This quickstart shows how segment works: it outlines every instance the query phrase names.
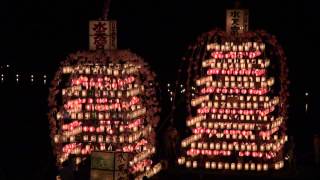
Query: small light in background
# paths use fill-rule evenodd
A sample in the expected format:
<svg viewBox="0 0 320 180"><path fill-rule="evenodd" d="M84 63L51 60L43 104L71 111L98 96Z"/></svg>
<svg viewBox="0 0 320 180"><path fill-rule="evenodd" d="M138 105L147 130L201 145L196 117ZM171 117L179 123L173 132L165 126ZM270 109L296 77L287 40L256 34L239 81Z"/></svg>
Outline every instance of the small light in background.
<svg viewBox="0 0 320 180"><path fill-rule="evenodd" d="M47 76L45 75L43 75L44 81L43 80L44 84L46 84L46 80Z"/></svg>
<svg viewBox="0 0 320 180"><path fill-rule="evenodd" d="M18 84L19 80L19 74L16 74L16 81Z"/></svg>
<svg viewBox="0 0 320 180"><path fill-rule="evenodd" d="M308 110L308 103L306 103L305 106L305 112L309 111Z"/></svg>
<svg viewBox="0 0 320 180"><path fill-rule="evenodd" d="M308 102L306 102L305 107L305 112L309 111L308 110ZM308 97L309 95L309 93L307 92L305 92L305 96Z"/></svg>

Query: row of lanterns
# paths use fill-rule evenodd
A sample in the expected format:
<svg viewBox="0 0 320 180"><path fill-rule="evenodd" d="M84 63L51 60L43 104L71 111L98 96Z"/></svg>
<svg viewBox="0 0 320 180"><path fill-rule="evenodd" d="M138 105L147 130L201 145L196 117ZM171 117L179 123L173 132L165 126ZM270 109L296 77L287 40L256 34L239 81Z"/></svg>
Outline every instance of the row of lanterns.
<svg viewBox="0 0 320 180"><path fill-rule="evenodd" d="M106 136L100 135L83 135L82 139L84 143L85 142L97 142L102 143L100 142L115 143L122 143L126 142L131 143L134 141L138 140L141 136L144 136L150 133L151 131L151 125L147 126L143 129L139 131L131 133L133 134L131 135L118 135L120 136L114 135L113 136L107 135ZM68 138L69 140L69 142L75 142L76 140L76 135L80 133L81 128L79 128L80 130L79 129L80 132L75 134L75 135L68 133L65 135L59 136L61 135L56 135L54 138L55 143L62 142L68 142ZM111 133L109 132L109 134L113 134ZM78 128L74 129L77 130Z"/></svg>
<svg viewBox="0 0 320 180"><path fill-rule="evenodd" d="M73 112L69 113L69 115L71 119L84 120L94 119L103 120L107 120L111 118L111 117L113 118L120 117L121 114L119 113L115 114L115 113L108 111L110 112L98 112L92 111L94 112ZM57 119L60 119L65 117L60 113L57 113Z"/></svg>
<svg viewBox="0 0 320 180"><path fill-rule="evenodd" d="M232 88L231 93L236 93L238 94L242 91L235 91L235 89L240 89L238 90L244 89L248 89L248 88L252 89L259 88L266 88L269 86L270 88L273 84L266 82L257 82L239 81L229 81L228 77L225 77L225 81L216 81L206 82L206 88L203 88L200 90L202 94L203 93L210 93L205 90L210 91L210 88ZM211 90L212 92L213 90L213 89Z"/></svg>
<svg viewBox="0 0 320 180"><path fill-rule="evenodd" d="M190 146L190 147L194 149L196 148L206 150L227 150L232 151L230 150L243 151L275 151L285 143L286 139L286 137L282 137L281 139L277 140L274 142L265 143L258 145L256 143L252 142L242 142L240 143L236 141L232 142L225 142L221 143L217 142L218 143L210 142L211 143L203 142L192 142Z"/></svg>
<svg viewBox="0 0 320 180"><path fill-rule="evenodd" d="M136 73L139 71L140 67L137 66L132 64L123 64L125 65L115 64L109 63L109 67L105 66L97 65L98 66L92 65L93 66L88 65L74 66L64 66L62 72L65 74L89 74L87 75L95 74L114 75L112 76L124 75L128 75ZM121 67L122 65L122 69Z"/></svg>
<svg viewBox="0 0 320 180"><path fill-rule="evenodd" d="M252 49L255 50L259 50L264 51L265 49L265 44L260 42L244 42L240 44L233 42L225 42L224 44L214 43L209 44L207 45L207 49L208 51L212 50L219 51L243 51L243 50L247 51Z"/></svg>
<svg viewBox="0 0 320 180"><path fill-rule="evenodd" d="M231 109L225 108L225 109L207 108L209 107L199 108L197 109L197 113L202 114L214 113L223 114L233 114L246 115L250 115L257 114L255 115L265 116L272 112L275 109L274 106L268 108L260 110L260 109L255 110L251 109Z"/></svg>
<svg viewBox="0 0 320 180"><path fill-rule="evenodd" d="M77 78L71 80L71 85L78 85L94 87L101 85L107 86L111 85L112 88L116 88L116 87L120 86L120 87L124 85L133 83L135 80L134 76L129 76L122 79L123 78L112 78L108 76L100 77L96 77L94 78L85 76L81 76Z"/></svg>
<svg viewBox="0 0 320 180"><path fill-rule="evenodd" d="M201 78L197 80L196 81L197 86L204 85L205 83L206 87L212 86L215 87L231 86L231 87L240 86L241 83L241 87L245 86L246 87L250 87L252 88L258 85L254 85L260 83L262 84L259 86L267 86L261 83L267 83L268 86L272 86L274 83L274 81L272 77L267 80L266 77L261 76L263 77L257 76L258 77L246 76L233 76L225 75L223 79L223 81L213 81L213 80L212 76L206 76ZM248 83L246 84L242 84L243 83ZM230 82L230 86L229 84Z"/></svg>
<svg viewBox="0 0 320 180"><path fill-rule="evenodd" d="M211 53L211 57L213 57L215 59L229 59L240 58L238 59L248 58L252 59L258 57L262 54L260 51L249 51L249 49L248 48L246 52L241 51L237 52L235 51L227 52L219 51L215 51Z"/></svg>
<svg viewBox="0 0 320 180"><path fill-rule="evenodd" d="M251 101L233 102L234 103L223 101L209 101L201 103L201 107L203 108L204 107L213 108L211 107L218 108L235 109L255 109L262 108L267 109L265 108L270 108L275 105L279 104L279 100L276 96L274 99L268 101L262 102L249 102ZM197 101L193 102L195 103L191 102L191 105L195 106ZM203 101L202 99L201 102ZM199 101L198 104L200 103Z"/></svg>
<svg viewBox="0 0 320 180"><path fill-rule="evenodd" d="M196 101L191 101L191 105L194 106L195 106L201 103L201 107L203 108L204 107L213 108L211 107L218 108L235 109L255 109L262 108L266 109L278 104L279 102L276 98L271 100L268 102L246 102L247 101L241 102L232 102L234 103L223 101L209 101L202 103L204 100L197 98Z"/></svg>
<svg viewBox="0 0 320 180"><path fill-rule="evenodd" d="M96 97L108 97L115 98L115 97L119 98L126 97L135 96L139 94L144 91L144 87L143 86L137 87L139 86L135 84L132 88L124 90L116 90L105 88L104 90L100 90L96 89L94 91L89 89L84 90L79 86L74 86L70 88L67 88L62 90L62 95L72 97L76 96L87 97L90 92L95 92L89 96Z"/></svg>
<svg viewBox="0 0 320 180"><path fill-rule="evenodd" d="M229 70L221 69L223 70L219 69L215 68L216 69L208 69L207 71L207 75L242 75L251 76L249 75L260 76L265 75L266 71L265 69L227 69Z"/></svg>
<svg viewBox="0 0 320 180"><path fill-rule="evenodd" d="M152 165L152 160L148 159L145 159L139 162L137 162L137 163L130 167L129 171L132 173L143 172L148 169L150 169L151 163Z"/></svg>
<svg viewBox="0 0 320 180"><path fill-rule="evenodd" d="M240 101L249 101L254 102L258 101L262 102L266 102L270 101L271 98L268 96L260 95L262 96L252 95L245 95L247 96L242 95L238 95L237 98ZM226 101L228 100L227 97L229 98L230 97L224 94L220 94L218 95L213 95L212 98L213 102L214 100L217 101ZM231 102L226 102L227 108L229 103L230 104L229 108L230 106L231 108ZM278 98L276 95L274 98ZM199 97L195 98L195 101L197 98Z"/></svg>
<svg viewBox="0 0 320 180"><path fill-rule="evenodd" d="M203 94L211 93L215 93L220 94L218 93L225 94L241 94L258 95L263 95L269 92L270 91L266 88L254 89L249 89L233 88L229 88L223 87L225 88L206 87L208 88L203 88L199 91ZM247 87L249 87L249 83L247 83Z"/></svg>
<svg viewBox="0 0 320 180"><path fill-rule="evenodd" d="M273 168L276 170L283 168L284 164L284 162L282 161L277 162L273 164L261 163L239 163L219 162L212 162L206 161L205 164L205 168L208 169L228 170L242 170L261 171L266 171L270 168L272 167ZM183 164L185 163L187 168L198 168L198 162L196 161L187 161L182 158L179 158L178 162L179 164Z"/></svg>
<svg viewBox="0 0 320 180"><path fill-rule="evenodd" d="M268 116L263 116L263 118L258 118L262 116L260 116L256 119L257 118L252 119L249 117L255 117L253 116L245 116L249 118L245 119L247 120L269 121L268 120L273 121L271 122L266 124L256 123L258 122L250 123L242 123L244 122L239 123L235 122L236 123L226 122L214 122L210 121L210 122L205 121L201 123L200 121L206 120L205 116L206 117L205 115L200 115L202 116L197 116L188 121L187 122L187 126L191 126L195 125L196 128L200 128L219 129L232 129L243 130L241 129L249 130L253 130L257 128L262 128L262 127L268 130L278 127L283 123L283 117L281 116L277 117L275 121L273 116L272 116L268 118ZM222 115L225 116L225 117L221 118L221 114L220 116L211 115L211 119L215 120L224 119L222 120L226 120L228 119L226 116L228 115ZM244 117L243 114L242 117ZM244 120L244 119L245 118L241 119Z"/></svg>
<svg viewBox="0 0 320 180"><path fill-rule="evenodd" d="M133 164L138 162L144 159L145 159L152 154L156 153L155 152L155 147L152 147L148 149L144 149L144 151L134 156L134 157L131 163L130 161L129 164Z"/></svg>
<svg viewBox="0 0 320 180"><path fill-rule="evenodd" d="M223 69L234 69L232 68L238 69L242 68L240 69L248 68L250 69L254 67L259 68L265 68L269 66L270 64L270 59L207 59L209 60L204 60L202 63L202 67L207 67Z"/></svg>
<svg viewBox="0 0 320 180"><path fill-rule="evenodd" d="M142 179L146 176L148 178L149 178L158 173L162 168L162 167L161 163L158 163L155 165L151 168L150 168L145 172L136 177L135 180L144 180Z"/></svg>

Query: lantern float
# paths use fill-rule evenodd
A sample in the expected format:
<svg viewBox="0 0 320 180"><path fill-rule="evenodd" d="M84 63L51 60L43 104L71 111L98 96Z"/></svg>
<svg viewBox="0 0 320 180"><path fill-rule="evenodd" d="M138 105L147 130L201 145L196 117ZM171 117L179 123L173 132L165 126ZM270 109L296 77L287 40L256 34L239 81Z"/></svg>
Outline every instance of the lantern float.
<svg viewBox="0 0 320 180"><path fill-rule="evenodd" d="M62 62L52 81L48 100L50 110L49 119L54 150L59 166L72 155L76 158L76 163L79 163L88 157L93 151L104 152L119 152L128 153L128 172L138 179L142 179L143 176L151 177L161 169L161 164L154 164L151 158L155 151L155 134L154 129L158 122L160 109L157 98L158 93L157 88L158 84L155 80L155 73L151 71L147 63L140 57L128 50L117 50L116 31L116 21L91 21L89 34L90 50L88 51L72 53Z"/></svg>
<svg viewBox="0 0 320 180"><path fill-rule="evenodd" d="M266 171L272 169L278 170L284 166L284 147L287 137L285 133L285 122L287 118L287 70L286 59L283 50L274 37L264 31L248 32L248 11L240 9L227 10L227 32L216 29L203 34L197 40L195 44L190 46L188 55L182 59L183 68L179 70L186 73L188 78L182 78L180 83L186 85L187 108L189 116L185 124L191 129L193 134L181 141L183 153L177 163L185 167L195 168L195 167L218 170L239 170Z"/></svg>

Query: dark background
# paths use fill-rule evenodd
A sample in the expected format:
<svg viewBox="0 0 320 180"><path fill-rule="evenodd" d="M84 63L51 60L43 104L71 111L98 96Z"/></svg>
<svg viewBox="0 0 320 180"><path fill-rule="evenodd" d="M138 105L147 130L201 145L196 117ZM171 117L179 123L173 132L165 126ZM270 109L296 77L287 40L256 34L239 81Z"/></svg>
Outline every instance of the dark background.
<svg viewBox="0 0 320 180"><path fill-rule="evenodd" d="M88 46L88 21L101 17L103 6L103 0L30 0L26 1L10 0L1 0L0 5L0 56L1 73L5 75L5 82L0 84L0 153L0 180L13 179L52 179L55 175L54 159L51 150L47 117L47 99L49 83L43 84L43 74L48 75L47 81L50 81L60 62L70 53L79 50L86 50ZM295 140L298 160L305 167L312 163L313 136L320 133L318 114L319 104L318 72L319 48L318 40L319 28L319 9L315 2L308 0L242 0L241 5L250 10L250 30L263 29L275 35L283 46L288 57L290 85L290 102L288 126L288 132ZM175 81L180 59L186 51L188 45L194 41L198 35L215 27L225 28L225 9L233 7L234 1L230 0L213 1L197 0L151 0L147 1L135 0L112 0L109 18L118 20L118 48L123 49L130 49L144 58L150 63L153 70L158 74L158 79L165 93L166 83ZM15 73L20 73L21 79L19 83L15 82ZM30 73L35 75L35 82L30 84ZM305 113L305 103L309 103L309 112ZM170 111L170 105L164 107L164 112ZM167 113L163 113L162 120L166 119ZM179 118L175 121L185 121ZM304 96L307 91L308 97Z"/></svg>

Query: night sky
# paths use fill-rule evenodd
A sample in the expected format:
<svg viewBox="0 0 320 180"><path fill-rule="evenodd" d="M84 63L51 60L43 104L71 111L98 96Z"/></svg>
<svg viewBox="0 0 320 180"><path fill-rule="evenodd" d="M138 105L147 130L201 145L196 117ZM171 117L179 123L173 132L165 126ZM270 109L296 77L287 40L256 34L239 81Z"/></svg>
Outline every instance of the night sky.
<svg viewBox="0 0 320 180"><path fill-rule="evenodd" d="M59 64L69 53L88 49L88 21L102 17L103 0L30 0L26 1L10 0L0 0L0 20L1 24L0 33L0 66L10 65L11 71L48 74L48 82L57 69ZM174 82L181 57L184 55L189 44L196 40L197 36L216 27L225 29L225 10L233 6L234 2L230 0L213 1L199 0L151 0L147 1L135 0L112 0L109 18L118 21L118 49L130 49L149 62L153 70L157 73L159 82L163 85L169 82ZM276 36L284 48L288 58L290 85L289 134L293 135L301 152L312 151L312 134L320 133L318 113L319 105L318 71L319 49L319 9L312 0L243 0L240 5L250 10L250 22L249 26L250 30L263 29ZM54 175L54 163L50 148L49 129L46 115L48 86L31 87L27 85L19 86L12 84L0 85L0 118L1 122L0 129L2 156L0 160L0 179L51 179ZM307 101L310 108L308 116L304 112L304 105ZM307 91L309 96L305 97Z"/></svg>

